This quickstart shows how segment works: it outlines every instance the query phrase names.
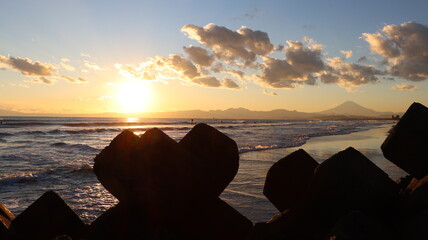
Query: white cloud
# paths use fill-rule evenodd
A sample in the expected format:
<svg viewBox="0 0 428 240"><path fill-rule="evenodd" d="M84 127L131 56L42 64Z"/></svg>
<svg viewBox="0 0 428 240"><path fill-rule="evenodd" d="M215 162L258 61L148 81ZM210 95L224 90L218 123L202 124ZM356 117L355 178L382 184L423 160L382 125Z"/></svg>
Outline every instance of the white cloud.
<svg viewBox="0 0 428 240"><path fill-rule="evenodd" d="M353 52L350 50L348 51L342 50L341 53L344 54L345 58L351 58L353 56Z"/></svg>
<svg viewBox="0 0 428 240"><path fill-rule="evenodd" d="M101 67L97 64L93 62L87 61L89 60L84 60L83 62L85 67L89 70L100 71L106 70L106 69Z"/></svg>
<svg viewBox="0 0 428 240"><path fill-rule="evenodd" d="M61 62L60 64L62 68L64 68L66 70L71 72L75 71L75 68L74 67L70 65L65 63L66 62Z"/></svg>
<svg viewBox="0 0 428 240"><path fill-rule="evenodd" d="M387 25L382 28L381 32L375 33L363 33L363 38L368 42L373 53L380 55L384 58L387 65L389 74L407 79L413 81L420 81L428 79L428 26L413 22L407 22L400 25Z"/></svg>
<svg viewBox="0 0 428 240"><path fill-rule="evenodd" d="M402 84L397 84L390 89L394 90L409 91L415 91L419 90L419 87L414 85L408 84L404 84L404 83Z"/></svg>

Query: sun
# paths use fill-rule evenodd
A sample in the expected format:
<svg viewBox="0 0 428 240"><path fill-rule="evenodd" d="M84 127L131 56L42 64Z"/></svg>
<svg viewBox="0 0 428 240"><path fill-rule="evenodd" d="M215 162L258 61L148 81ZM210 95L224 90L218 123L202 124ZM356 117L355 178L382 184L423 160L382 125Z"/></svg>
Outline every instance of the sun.
<svg viewBox="0 0 428 240"><path fill-rule="evenodd" d="M151 97L148 85L141 81L134 81L130 82L124 83L118 86L117 93L117 99L119 106L119 111L125 113L133 113L142 112L146 111L148 106L150 102Z"/></svg>

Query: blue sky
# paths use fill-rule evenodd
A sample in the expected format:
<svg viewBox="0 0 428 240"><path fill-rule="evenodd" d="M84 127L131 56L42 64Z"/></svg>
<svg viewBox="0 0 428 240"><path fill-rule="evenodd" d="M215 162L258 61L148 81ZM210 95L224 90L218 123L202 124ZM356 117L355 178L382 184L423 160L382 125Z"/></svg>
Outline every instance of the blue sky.
<svg viewBox="0 0 428 240"><path fill-rule="evenodd" d="M0 74L0 109L5 109L32 112L90 112L123 111L124 105L143 100L145 104L136 104L125 111L162 111L196 109L225 109L231 107L244 107L256 110L269 110L279 108L313 111L323 110L350 99L378 111L403 111L413 100L428 104L428 82L420 71L417 79L409 73L387 71L388 67L401 66L423 59L424 53L417 60L402 56L388 56L380 54L384 49L373 50L376 38L371 42L362 33L377 34L386 26L401 26L400 35L414 25L401 25L412 21L422 27L417 33L423 39L428 21L428 3L423 1L201 1L180 0L176 1L3 1L0 29L0 53L3 57ZM277 48L279 44L286 47L282 50L270 48L262 53L257 53L251 67L242 67L243 56L222 57L217 45L223 47L233 45L222 45L221 38L238 31L243 25L253 32L255 36L268 36L268 43ZM362 66L373 66L373 69L364 68L366 74L368 70L373 80L322 80L320 73L334 69L336 78L344 77L344 69L349 72ZM213 65L201 67L183 48L191 46L207 50L207 55L214 56ZM210 22L219 35L216 43L188 31L206 27ZM311 67L293 64L291 54L303 52L309 53L314 63ZM48 68L50 73L30 72L17 65L19 61L29 63L26 67L32 67L37 62ZM144 97L121 99L120 91L127 91L125 86L144 92ZM160 63L169 65L168 73L151 72L141 66L159 67ZM186 75L177 61L198 70L193 76ZM301 72L296 75L274 67L274 63ZM223 70L242 71L245 75L239 79ZM215 72L214 63L222 63L222 72ZM247 53L258 52L247 45L243 46ZM424 49L428 43L419 40L417 47ZM303 46L291 46L287 41L296 41ZM185 32L181 30L186 25L195 27ZM144 71L153 77L149 79L142 77ZM331 63L332 58L340 58L342 62ZM384 58L390 59L387 65L380 64ZM340 51L353 51L348 57ZM404 55L406 47L399 46ZM357 61L364 56L368 61ZM273 70L282 72L269 75ZM170 55L182 56L174 59ZM352 67L345 64L359 64ZM152 63L157 56L157 64ZM425 66L423 61L417 66ZM285 56L286 49L291 51Z"/></svg>

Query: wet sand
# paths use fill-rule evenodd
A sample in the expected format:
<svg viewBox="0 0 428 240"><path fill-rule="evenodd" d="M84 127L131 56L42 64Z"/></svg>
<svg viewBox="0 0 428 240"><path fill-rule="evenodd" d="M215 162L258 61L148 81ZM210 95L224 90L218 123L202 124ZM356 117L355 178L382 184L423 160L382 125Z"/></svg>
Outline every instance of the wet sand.
<svg viewBox="0 0 428 240"><path fill-rule="evenodd" d="M300 148L304 149L307 152L316 160L320 163L327 159L334 154L351 146L359 151L389 175L391 179L395 180L408 174L384 158L380 147L387 136L390 129L393 125L391 122L391 125L387 125L365 131L342 135L315 137L310 139L302 146L292 148L280 149L274 149L261 151L249 152L241 154L240 167L239 171L235 178L220 197L230 204L247 217L254 222L267 221L274 215L279 211L267 200L263 194L263 188L266 174L273 163Z"/></svg>

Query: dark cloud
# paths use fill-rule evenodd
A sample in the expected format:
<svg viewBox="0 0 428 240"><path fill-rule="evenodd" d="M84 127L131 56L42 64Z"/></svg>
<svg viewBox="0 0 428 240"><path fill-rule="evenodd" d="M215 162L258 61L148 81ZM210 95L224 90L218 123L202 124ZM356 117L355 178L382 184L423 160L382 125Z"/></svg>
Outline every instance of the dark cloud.
<svg viewBox="0 0 428 240"><path fill-rule="evenodd" d="M37 77L39 78L34 78L30 80L30 82L35 83L41 83L50 85L55 83L56 81L53 80L45 77Z"/></svg>
<svg viewBox="0 0 428 240"><path fill-rule="evenodd" d="M68 82L75 83L88 83L89 81L80 77L78 78L77 79L69 76L61 75L60 77L68 81Z"/></svg>
<svg viewBox="0 0 428 240"><path fill-rule="evenodd" d="M0 54L0 61L4 66L13 70L21 72L23 75L28 76L50 76L54 75L55 71L54 65L38 62L39 61L34 62L31 60L27 58L14 57L8 56L10 57L1 56Z"/></svg>
<svg viewBox="0 0 428 240"><path fill-rule="evenodd" d="M374 66L370 65L364 65L353 63L345 63L341 58L337 57L335 58L330 58L328 66L325 71L323 71L317 74L323 83L336 83L340 86L344 86L353 87L368 83L374 83L379 80L378 76L386 74L379 70Z"/></svg>
<svg viewBox="0 0 428 240"><path fill-rule="evenodd" d="M310 85L316 85L316 78L312 75L326 68L321 56L322 56L322 47L318 45L312 40L306 39L308 46L306 46L301 42L295 42L289 41L287 42L289 46L285 48L286 59L278 59L265 57L262 66L262 73L258 77L260 84L275 88L293 88L303 83Z"/></svg>
<svg viewBox="0 0 428 240"><path fill-rule="evenodd" d="M181 30L186 33L187 33L189 38L197 40L200 43L205 45L213 51L217 58L228 61L233 61L238 60L243 62L245 66L250 65L256 61L256 55L265 56L271 53L275 49L270 40L267 33L257 30L255 31L244 26L237 30L233 31L225 27L216 25L211 23L203 27L201 27L194 25L185 25Z"/></svg>
<svg viewBox="0 0 428 240"><path fill-rule="evenodd" d="M407 22L400 25L387 25L382 28L381 32L375 33L364 33L363 37L369 44L372 52L381 56L385 59L384 63L388 65L388 73L394 76L401 77L413 81L420 81L428 79L428 26L413 22Z"/></svg>
<svg viewBox="0 0 428 240"><path fill-rule="evenodd" d="M359 63L363 62L367 62L368 60L366 56L362 56L364 57L360 57L357 61Z"/></svg>
<svg viewBox="0 0 428 240"><path fill-rule="evenodd" d="M203 76L205 77L200 77L194 78L190 81L192 82L199 85L207 87L221 87L222 85L220 81L216 78L211 76Z"/></svg>
<svg viewBox="0 0 428 240"><path fill-rule="evenodd" d="M271 58L266 57L263 66L262 74L258 76L261 84L264 85L275 88L293 88L301 81L307 80L307 76L301 73L286 60Z"/></svg>
<svg viewBox="0 0 428 240"><path fill-rule="evenodd" d="M325 65L321 57L322 48L317 45L308 46L304 46L302 42L294 41L296 42L288 41L289 47L286 47L285 51L288 62L304 74L307 74L319 71L323 69Z"/></svg>
<svg viewBox="0 0 428 240"><path fill-rule="evenodd" d="M213 55L209 54L209 53L206 49L199 47L189 46L191 47L183 47L184 51L188 54L191 61L202 66L209 67L215 60Z"/></svg>
<svg viewBox="0 0 428 240"><path fill-rule="evenodd" d="M177 54L172 54L174 55L171 55L167 58L160 58L161 60L162 61L157 63L160 64L170 68L172 70L189 79L192 79L196 77L200 76L200 74L194 64L190 61L186 59L182 56Z"/></svg>
<svg viewBox="0 0 428 240"><path fill-rule="evenodd" d="M258 17L259 11L259 9L255 8L253 8L251 12L248 12L244 14L244 17L252 20Z"/></svg>
<svg viewBox="0 0 428 240"><path fill-rule="evenodd" d="M223 87L231 89L241 89L241 87L232 80L228 78L225 78L223 83Z"/></svg>
<svg viewBox="0 0 428 240"><path fill-rule="evenodd" d="M275 49L275 51L283 51L285 46L281 44L279 44Z"/></svg>

